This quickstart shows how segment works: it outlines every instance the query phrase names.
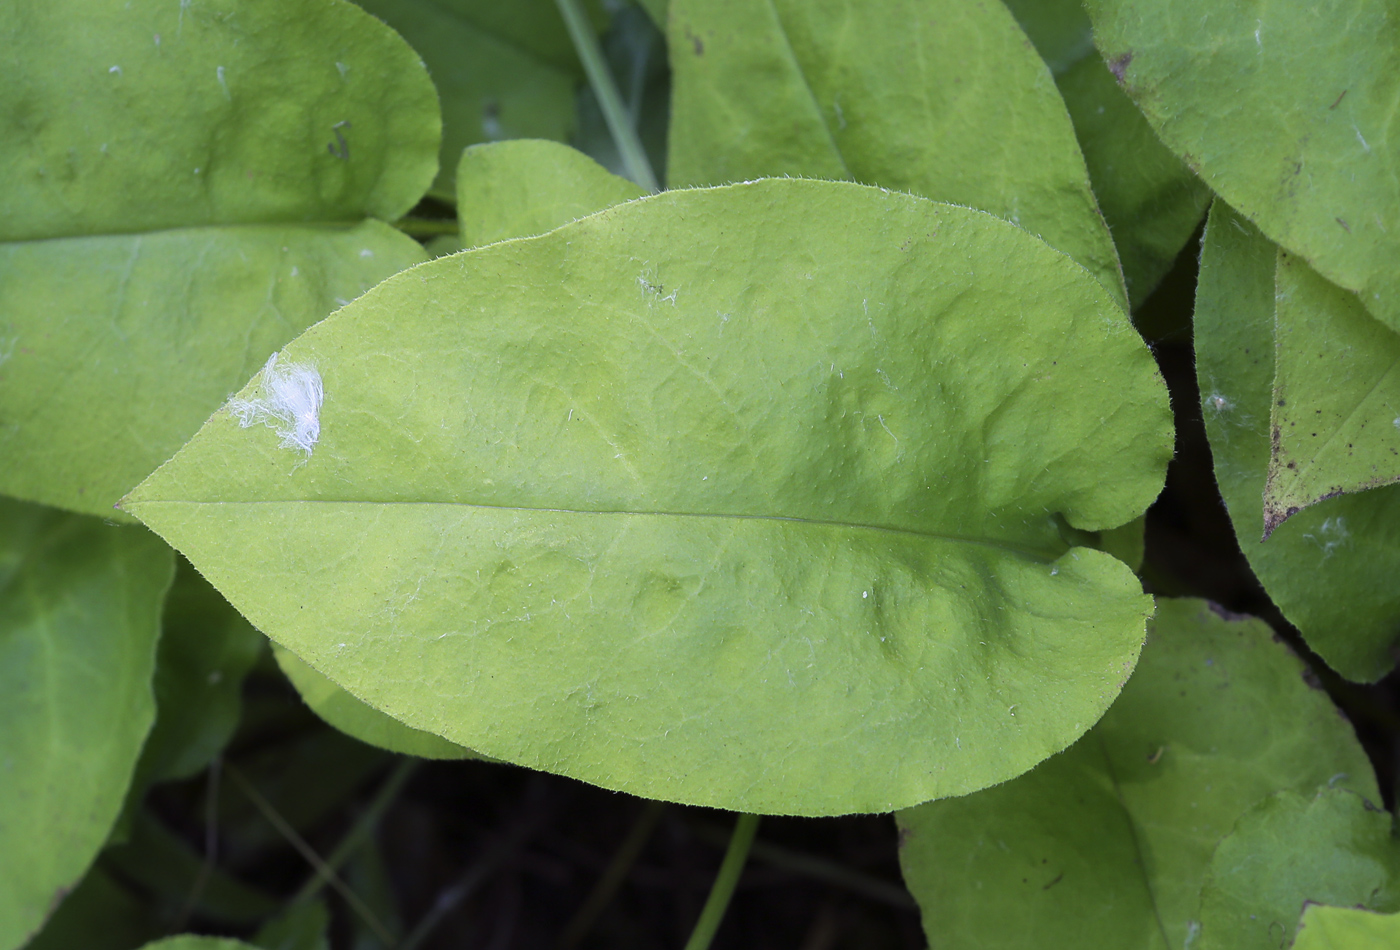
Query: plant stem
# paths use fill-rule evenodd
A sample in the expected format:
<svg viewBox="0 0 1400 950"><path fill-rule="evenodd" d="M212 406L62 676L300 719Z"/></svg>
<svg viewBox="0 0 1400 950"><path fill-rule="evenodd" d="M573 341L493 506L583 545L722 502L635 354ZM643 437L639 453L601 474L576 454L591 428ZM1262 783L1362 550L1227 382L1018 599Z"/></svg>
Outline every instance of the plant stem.
<svg viewBox="0 0 1400 950"><path fill-rule="evenodd" d="M653 193L659 191L657 180L606 62L596 36L577 0L555 0L567 27L629 177L642 187Z"/></svg>
<svg viewBox="0 0 1400 950"><path fill-rule="evenodd" d="M708 897L684 950L707 950L723 918L746 861L758 827L759 816L750 814L740 814L737 820L725 855Z"/></svg>
<svg viewBox="0 0 1400 950"><path fill-rule="evenodd" d="M420 764L420 760L405 757L384 782L372 801L324 862L325 869L333 873L337 871L373 831L386 811ZM291 900L291 904L298 904L315 896L328 881L328 877L318 868Z"/></svg>
<svg viewBox="0 0 1400 950"><path fill-rule="evenodd" d="M641 853L661 817L665 804L659 801L649 801L644 807L607 868L591 893L569 923L556 944L557 950L572 950L582 939L614 896Z"/></svg>
<svg viewBox="0 0 1400 950"><path fill-rule="evenodd" d="M394 945L394 938L353 890L348 887L326 863L239 771L230 764L225 764L224 772L236 782L252 804L262 813L264 817L301 855L345 900L352 909L388 948Z"/></svg>

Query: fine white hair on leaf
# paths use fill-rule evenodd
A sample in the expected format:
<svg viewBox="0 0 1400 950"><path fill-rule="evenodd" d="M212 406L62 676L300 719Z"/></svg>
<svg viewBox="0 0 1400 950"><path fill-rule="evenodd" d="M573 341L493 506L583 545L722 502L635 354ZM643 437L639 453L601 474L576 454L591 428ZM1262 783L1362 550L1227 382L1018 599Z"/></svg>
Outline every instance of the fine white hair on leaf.
<svg viewBox="0 0 1400 950"><path fill-rule="evenodd" d="M320 429L319 415L323 400L322 378L314 365L293 363L278 364L279 353L273 353L263 368L260 384L261 396L251 399L232 398L227 406L244 429L260 422L273 428L281 438L281 447L299 449L310 456L319 437Z"/></svg>

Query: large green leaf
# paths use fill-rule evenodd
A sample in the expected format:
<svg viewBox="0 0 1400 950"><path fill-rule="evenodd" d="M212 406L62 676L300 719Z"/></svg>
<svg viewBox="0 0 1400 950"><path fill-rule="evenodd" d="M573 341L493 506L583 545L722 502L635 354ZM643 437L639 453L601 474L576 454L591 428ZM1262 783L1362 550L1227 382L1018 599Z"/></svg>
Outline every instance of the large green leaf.
<svg viewBox="0 0 1400 950"><path fill-rule="evenodd" d="M1102 54L1168 147L1184 158L1214 190L1285 248L1301 254L1328 279L1358 293L1373 314L1400 331L1400 228L1400 164L1388 138L1394 103L1400 92L1400 25L1391 0L1323 0L1319 2L1264 4L1202 0L1085 0Z"/></svg>
<svg viewBox="0 0 1400 950"><path fill-rule="evenodd" d="M1323 501L1287 519L1263 544L1263 496L1271 451L1270 411L1274 368L1275 276L1277 248L1221 201L1212 210L1205 236L1195 314L1197 374L1216 478L1242 549L1269 595L1317 653L1342 674L1356 680L1376 680L1394 665L1393 647L1400 639L1400 590L1393 581L1400 573L1400 487L1391 486Z"/></svg>
<svg viewBox="0 0 1400 950"><path fill-rule="evenodd" d="M1161 600L1136 672L1103 720L1074 746L1012 782L962 798L928 803L898 815L904 832L901 858L906 881L922 908L930 946L980 948L1165 948L1186 946L1199 915L1198 896L1215 848L1245 810L1279 789L1313 790L1330 781L1379 798L1371 766L1350 728L1323 693L1304 685L1302 664L1259 620L1224 618L1203 600Z"/></svg>
<svg viewBox="0 0 1400 950"><path fill-rule="evenodd" d="M398 31L424 59L439 93L444 118L438 176L432 192L449 200L454 195L454 174L461 151L471 144L514 138L570 139L575 123L575 88L582 75L568 32L553 0L354 0ZM596 24L603 21L599 4L588 4Z"/></svg>
<svg viewBox="0 0 1400 950"><path fill-rule="evenodd" d="M155 711L151 685L162 602L173 573L172 553L151 534L137 527L122 527L0 498L0 856L0 949L9 950L26 942L84 873L115 821Z"/></svg>
<svg viewBox="0 0 1400 950"><path fill-rule="evenodd" d="M183 443L212 411L281 345L344 301L424 256L415 242L366 216L394 219L414 204L434 174L439 122L432 85L414 53L386 27L342 0L209 0L178 4L157 0L18 0L0 7L0 38L12 52L0 64L0 458L0 492L90 513L112 515L113 503Z"/></svg>
<svg viewBox="0 0 1400 950"><path fill-rule="evenodd" d="M277 663L310 708L331 726L365 743L397 753L433 759L456 759L474 757L471 751L433 734L407 726L352 695L284 648L273 646Z"/></svg>
<svg viewBox="0 0 1400 950"><path fill-rule="evenodd" d="M1137 307L1161 281L1203 217L1211 191L1158 138L1140 112L1119 86L1093 45L1090 21L1079 0L1004 0L1049 67L1071 117L1098 203L1114 238L1132 306Z"/></svg>
<svg viewBox="0 0 1400 950"><path fill-rule="evenodd" d="M289 364L318 367L327 394L310 458L220 411L186 448L123 503L178 546L255 624L346 689L397 719L495 757L646 795L744 810L815 814L885 810L1006 780L1070 743L1100 716L1132 668L1152 605L1129 570L1110 556L1062 542L1059 524L1099 531L1130 521L1158 494L1172 439L1164 389L1148 352L1108 293L1072 261L994 216L857 185L771 179L727 188L671 192L620 205L535 238L504 242L425 264L386 283L282 351Z"/></svg>
<svg viewBox="0 0 1400 950"><path fill-rule="evenodd" d="M672 186L711 184L780 175L849 179L986 210L1020 225L1080 262L1126 307L1122 276L1109 232L1097 208L1073 128L1051 76L1007 10L997 3L966 4L957 0L896 0L876 4L847 0L673 0L667 34L674 77L667 178Z"/></svg>
<svg viewBox="0 0 1400 950"><path fill-rule="evenodd" d="M1290 945L1307 902L1362 907L1391 913L1400 908L1400 850L1392 833L1392 817L1353 792L1330 788L1310 797L1286 790L1261 802L1242 817L1231 834L1216 849L1201 896L1200 950L1269 950Z"/></svg>
<svg viewBox="0 0 1400 950"><path fill-rule="evenodd" d="M1330 284L1298 257L1281 252L1276 267L1275 319L1276 353L1272 405L1272 453L1263 500L1265 533L1311 504L1347 492L1356 492L1400 481L1400 336L1370 316L1355 295Z"/></svg>
<svg viewBox="0 0 1400 950"><path fill-rule="evenodd" d="M1304 910L1293 947L1297 950L1391 950L1400 944L1400 914L1379 914L1361 909L1309 904Z"/></svg>
<svg viewBox="0 0 1400 950"><path fill-rule="evenodd" d="M612 205L643 196L647 192L629 180L610 173L590 157L565 145L539 140L524 140L475 146L462 152L457 178L457 200L463 247L473 247L507 239L539 234Z"/></svg>

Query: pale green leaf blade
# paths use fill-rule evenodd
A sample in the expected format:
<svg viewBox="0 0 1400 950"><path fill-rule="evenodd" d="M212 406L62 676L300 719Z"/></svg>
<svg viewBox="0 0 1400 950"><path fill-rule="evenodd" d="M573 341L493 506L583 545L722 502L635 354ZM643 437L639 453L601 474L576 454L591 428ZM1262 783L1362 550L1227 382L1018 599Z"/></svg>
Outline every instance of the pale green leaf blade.
<svg viewBox="0 0 1400 950"><path fill-rule="evenodd" d="M440 121L432 87L419 59L405 43L361 10L340 0L201 0L197 3L142 0L17 0L0 7L0 35L9 51L0 68L0 238L13 241L227 224L395 219L414 205L435 174Z"/></svg>
<svg viewBox="0 0 1400 950"><path fill-rule="evenodd" d="M1400 914L1380 914L1361 909L1310 904L1304 911L1293 947L1297 950L1389 950L1400 945Z"/></svg>
<svg viewBox="0 0 1400 950"><path fill-rule="evenodd" d="M1245 814L1216 850L1201 895L1200 950L1273 950L1292 941L1308 902L1393 912L1400 908L1400 849L1394 836L1391 815L1350 790L1330 789L1308 796L1286 791L1270 797Z"/></svg>
<svg viewBox="0 0 1400 950"><path fill-rule="evenodd" d="M1263 500L1265 534L1305 507L1346 492L1358 492L1400 481L1400 336L1370 315L1354 295L1325 280L1298 257L1280 252L1276 267L1275 372L1271 409L1272 451Z"/></svg>
<svg viewBox="0 0 1400 950"><path fill-rule="evenodd" d="M1400 28L1389 0L1324 0L1318 3L1218 4L1189 0L1086 0L1100 50L1167 146L1187 161L1212 189L1286 249L1301 254L1326 278L1360 295L1367 308L1393 329L1400 329L1400 231L1393 224L1400 216L1400 158L1387 141L1396 98L1400 91Z"/></svg>
<svg viewBox="0 0 1400 950"><path fill-rule="evenodd" d="M167 230L131 236L110 235L0 244L0 354L9 354L0 366L0 455L21 462L0 468L0 492L109 517L117 500L182 445L208 416L285 342L383 278L424 259L416 242L373 219L351 228L256 226Z"/></svg>
<svg viewBox="0 0 1400 950"><path fill-rule="evenodd" d="M774 179L728 188L670 192L620 205L535 238L504 242L428 263L390 280L283 350L286 361L317 365L326 383L319 442L309 459L279 446L275 434L217 413L198 437L124 503L179 546L254 624L352 693L407 724L499 758L642 794L738 809L813 814L881 810L1000 782L1068 744L1098 718L1132 668L1151 603L1120 561L1061 541L1057 515L1087 531L1131 521L1158 493L1172 442L1164 389L1148 352L1114 301L1076 263L990 215L851 184Z"/></svg>
<svg viewBox="0 0 1400 950"><path fill-rule="evenodd" d="M112 828L155 713L151 685L162 602L173 573L173 554L144 529L118 526L0 498L0 856L0 947L10 950L24 943L80 879Z"/></svg>
<svg viewBox="0 0 1400 950"><path fill-rule="evenodd" d="M381 0L355 1L398 31L424 59L440 97L443 127L438 175L431 188L434 194L450 200L454 193L454 175L461 152L470 145L504 139L538 138L568 141L575 127L576 88L583 74L554 0Z"/></svg>
<svg viewBox="0 0 1400 950"><path fill-rule="evenodd" d="M316 900L300 903L295 903L262 926L251 939L254 946L266 950L330 950L329 936L330 914L324 900Z"/></svg>
<svg viewBox="0 0 1400 950"><path fill-rule="evenodd" d="M931 946L1052 950L1081 947L1164 948L1186 946L1198 915L1198 897L1215 847L1248 807L1280 789L1312 790L1331 781L1378 797L1374 774L1354 734L1324 694L1305 685L1302 664L1259 620L1222 618L1205 601L1162 599L1135 674L1101 722L1070 749L1007 784L962 798L921 805L898 815L905 836L901 859L908 886L922 905Z"/></svg>
<svg viewBox="0 0 1400 950"><path fill-rule="evenodd" d="M458 759L474 757L474 753L431 733L409 727L352 695L284 648L274 645L274 655L279 666L309 707L331 726L365 743L397 753L431 759Z"/></svg>
<svg viewBox="0 0 1400 950"><path fill-rule="evenodd" d="M1263 495L1271 451L1270 413L1275 358L1274 331L1276 246L1220 201L1212 209L1204 241L1194 323L1198 380L1217 481L1241 548L1269 595L1317 653L1342 675L1355 680L1377 680L1394 666L1393 646L1400 640L1400 591L1392 581L1400 572L1400 488L1390 486L1321 502L1289 518L1263 544Z"/></svg>
<svg viewBox="0 0 1400 950"><path fill-rule="evenodd" d="M1005 0L1007 5L1049 66L1070 115L1097 201L1115 242L1132 306L1140 305L1163 278L1202 219L1210 200L1210 190L1160 140L1128 96L1121 90L1094 47L1090 22L1079 0Z"/></svg>
<svg viewBox="0 0 1400 950"><path fill-rule="evenodd" d="M637 0L658 27L665 28L667 23L669 0Z"/></svg>
<svg viewBox="0 0 1400 950"><path fill-rule="evenodd" d="M817 3L794 0L674 0L667 29L673 75L672 120L668 150L668 179L671 187L712 184L778 175L849 179L985 210L1014 222L1080 262L1126 307L1122 276L1110 235L1096 204L1071 123L1050 74L1002 5L916 0L875 4L838 0Z"/></svg>
<svg viewBox="0 0 1400 950"><path fill-rule="evenodd" d="M513 238L540 234L623 201L641 197L647 193L632 181L609 172L587 155L562 144L540 140L522 140L472 146L462 153L457 174L457 202L463 247L472 247Z"/></svg>
<svg viewBox="0 0 1400 950"><path fill-rule="evenodd" d="M0 456L17 461L0 469L0 493L108 517L124 493L182 444L213 409L280 345L378 280L424 258L416 242L364 217L396 218L415 203L435 172L440 121L432 84L413 50L381 23L343 0L210 0L198 3L16 0L0 10L0 33L17 52L0 67L0 419Z"/></svg>

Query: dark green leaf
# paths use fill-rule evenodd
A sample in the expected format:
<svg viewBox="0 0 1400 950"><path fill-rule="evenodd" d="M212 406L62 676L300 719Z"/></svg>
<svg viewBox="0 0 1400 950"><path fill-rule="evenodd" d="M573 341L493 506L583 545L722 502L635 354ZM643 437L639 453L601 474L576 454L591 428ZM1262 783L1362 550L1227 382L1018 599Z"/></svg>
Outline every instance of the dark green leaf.
<svg viewBox="0 0 1400 950"><path fill-rule="evenodd" d="M1391 0L1323 0L1306 3L1216 3L1209 0L1085 0L1103 56L1169 148L1181 156L1221 196L1285 249L1301 254L1327 279L1359 294L1369 310L1393 329L1400 330L1400 188L1400 169L1389 136L1400 85L1395 9Z"/></svg>
<svg viewBox="0 0 1400 950"><path fill-rule="evenodd" d="M1400 638L1400 589L1393 581L1400 573L1400 487L1392 486L1323 501L1291 517L1260 544L1264 529L1262 501L1271 451L1270 413L1275 360L1275 290L1276 246L1220 201L1212 209L1203 249L1195 317L1197 375L1217 480L1243 553L1273 600L1329 665L1352 680L1376 680L1394 665L1393 646Z"/></svg>
<svg viewBox="0 0 1400 950"><path fill-rule="evenodd" d="M77 883L106 838L119 811L138 756L155 715L151 686L162 602L173 575L173 554L154 536L139 527L115 527L93 519L0 498L0 857L0 948L10 950L23 944Z"/></svg>
<svg viewBox="0 0 1400 950"><path fill-rule="evenodd" d="M1388 912L1400 910L1400 850L1393 835L1391 816L1352 791L1329 789L1310 796L1287 790L1265 800L1242 816L1232 833L1216 849L1201 896L1200 950L1270 950L1290 944L1307 902L1360 907Z"/></svg>
<svg viewBox="0 0 1400 950"><path fill-rule="evenodd" d="M965 797L926 804L899 814L905 840L901 857L907 883L922 906L930 946L1054 950L1095 946L1123 950L1188 946L1199 917L1199 894L1213 851L1245 809L1282 788L1309 792L1329 782L1378 796L1371 768L1351 729L1324 694L1304 684L1302 663L1258 620L1224 618L1201 600L1162 600L1136 672L1103 720L1074 746L1012 782Z"/></svg>
<svg viewBox="0 0 1400 950"><path fill-rule="evenodd" d="M1201 220L1211 197L1209 189L1162 142L1126 94L1120 89L1093 45L1090 22L1079 0L1005 0L1007 5L1049 66L1070 115L1087 166L1093 190L1115 242L1132 306L1140 305L1163 278Z"/></svg>

